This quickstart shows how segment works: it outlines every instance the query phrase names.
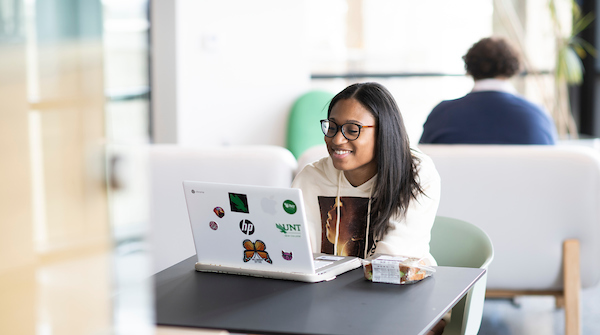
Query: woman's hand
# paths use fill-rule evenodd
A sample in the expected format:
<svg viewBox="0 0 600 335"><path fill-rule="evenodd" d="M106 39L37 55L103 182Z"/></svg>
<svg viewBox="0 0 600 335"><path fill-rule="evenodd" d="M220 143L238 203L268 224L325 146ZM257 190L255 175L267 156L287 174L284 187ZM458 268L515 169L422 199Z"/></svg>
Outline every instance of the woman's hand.
<svg viewBox="0 0 600 335"><path fill-rule="evenodd" d="M427 332L427 335L441 335L446 325L446 321L444 320L440 320L438 323Z"/></svg>

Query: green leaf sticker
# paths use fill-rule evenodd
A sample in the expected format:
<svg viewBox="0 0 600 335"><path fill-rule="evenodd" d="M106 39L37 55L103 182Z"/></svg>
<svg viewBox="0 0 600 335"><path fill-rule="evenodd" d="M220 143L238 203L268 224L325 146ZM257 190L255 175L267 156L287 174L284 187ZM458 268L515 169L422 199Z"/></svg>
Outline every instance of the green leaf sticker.
<svg viewBox="0 0 600 335"><path fill-rule="evenodd" d="M249 213L248 205L247 200L247 196L244 194L229 193L231 211L235 212L248 213Z"/></svg>

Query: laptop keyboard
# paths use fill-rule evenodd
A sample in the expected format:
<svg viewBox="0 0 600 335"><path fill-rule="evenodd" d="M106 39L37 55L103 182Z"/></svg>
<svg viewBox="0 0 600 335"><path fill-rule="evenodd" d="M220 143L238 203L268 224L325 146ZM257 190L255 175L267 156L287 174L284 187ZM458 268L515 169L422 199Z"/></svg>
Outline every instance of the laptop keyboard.
<svg viewBox="0 0 600 335"><path fill-rule="evenodd" d="M330 261L314 260L314 263L315 269L319 269L328 265L332 263Z"/></svg>

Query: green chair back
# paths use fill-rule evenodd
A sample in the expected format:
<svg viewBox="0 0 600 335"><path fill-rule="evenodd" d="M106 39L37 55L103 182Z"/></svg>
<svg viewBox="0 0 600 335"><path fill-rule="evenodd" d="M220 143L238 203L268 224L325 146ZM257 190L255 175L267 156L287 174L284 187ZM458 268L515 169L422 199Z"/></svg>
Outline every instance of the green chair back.
<svg viewBox="0 0 600 335"><path fill-rule="evenodd" d="M286 146L297 159L308 148L324 143L324 136L321 130L319 120L327 118L327 110L330 102L334 95L328 92L317 90L306 92L296 100L291 109L288 120L286 140Z"/></svg>
<svg viewBox="0 0 600 335"><path fill-rule="evenodd" d="M449 266L479 268L487 269L494 256L493 246L489 237L483 230L472 224L461 220L437 216L431 233L430 252L436 260L439 266ZM452 310L451 322L446 326L443 335L474 335L478 333L480 327L486 290L487 272L483 276L460 301L456 304Z"/></svg>

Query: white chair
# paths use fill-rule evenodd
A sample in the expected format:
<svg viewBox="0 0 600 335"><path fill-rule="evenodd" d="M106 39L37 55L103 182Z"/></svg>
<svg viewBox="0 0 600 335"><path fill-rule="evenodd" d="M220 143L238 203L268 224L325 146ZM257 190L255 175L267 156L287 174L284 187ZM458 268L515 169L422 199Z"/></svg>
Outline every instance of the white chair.
<svg viewBox="0 0 600 335"><path fill-rule="evenodd" d="M298 159L297 173L301 171L303 167L310 163L311 163L329 155L325 144L321 144L319 145L313 146L305 150Z"/></svg>
<svg viewBox="0 0 600 335"><path fill-rule="evenodd" d="M195 254L195 250L183 191L182 180L188 180L257 185L279 187L290 187L297 163L291 152L284 148L276 146L231 146L200 148L191 148L174 145L151 145L149 149L151 212L150 237L153 259L152 273L158 272Z"/></svg>
<svg viewBox="0 0 600 335"><path fill-rule="evenodd" d="M557 145L562 146L584 146L592 148L600 151L600 138L589 138L585 139L569 139L559 140L557 141Z"/></svg>
<svg viewBox="0 0 600 335"><path fill-rule="evenodd" d="M437 216L431 232L430 251L436 260L439 266L450 266L467 267L487 269L494 257L494 251L492 242L486 233L479 228L465 221L446 217ZM481 323L486 290L487 272L482 277L471 289L455 306L452 310L451 322L444 329L443 335L474 335L478 333Z"/></svg>
<svg viewBox="0 0 600 335"><path fill-rule="evenodd" d="M418 147L433 159L442 181L441 199L438 214L467 221L483 229L494 242L495 259L489 270L487 289L487 297L513 297L519 295L554 295L557 299L557 307L564 303L566 320L566 334L580 334L580 287L594 287L600 280L600 223L600 154L592 148L576 146L501 146L479 145L422 145ZM584 269L580 272L580 263Z"/></svg>

